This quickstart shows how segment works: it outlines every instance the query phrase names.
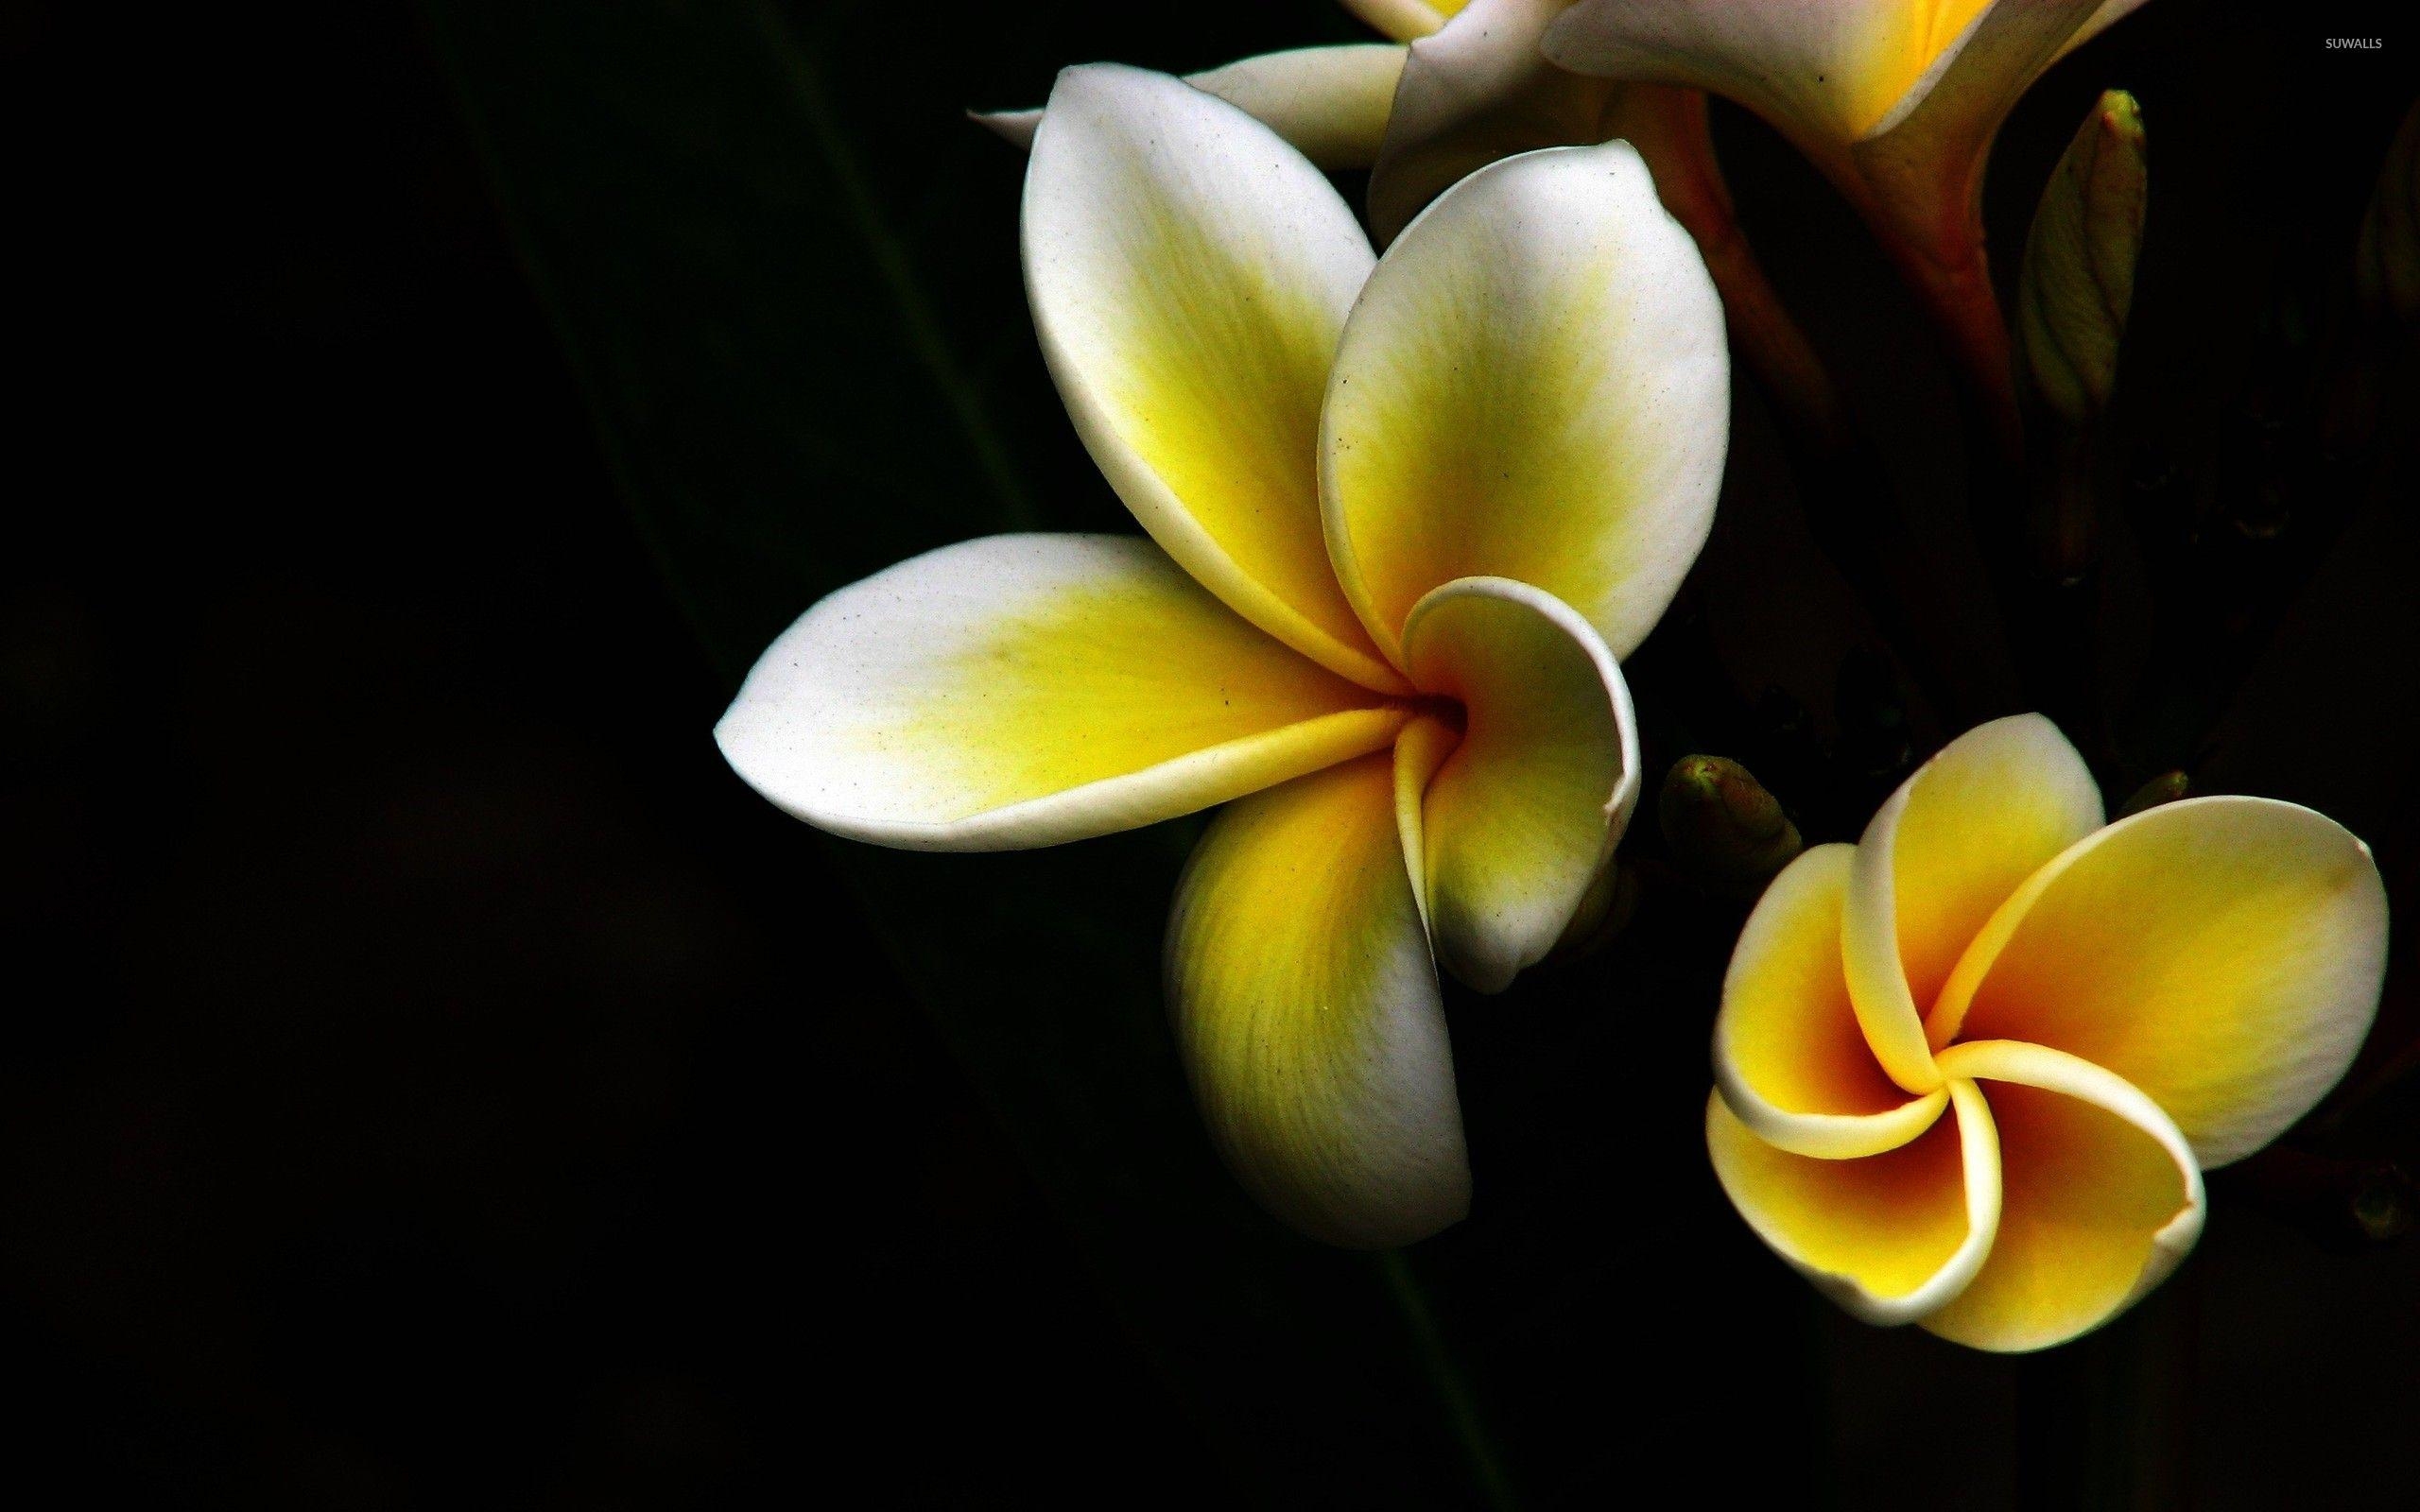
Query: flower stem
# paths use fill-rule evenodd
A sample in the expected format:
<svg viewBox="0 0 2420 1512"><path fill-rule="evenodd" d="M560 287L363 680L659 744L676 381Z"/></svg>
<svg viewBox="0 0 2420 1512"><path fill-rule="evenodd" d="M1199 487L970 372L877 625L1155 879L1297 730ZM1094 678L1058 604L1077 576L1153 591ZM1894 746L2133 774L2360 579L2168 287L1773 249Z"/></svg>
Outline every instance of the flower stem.
<svg viewBox="0 0 2420 1512"><path fill-rule="evenodd" d="M1392 1297L1404 1318L1430 1383L1438 1394L1483 1504L1501 1512L1512 1512L1518 1504L1509 1476L1478 1414L1476 1399L1446 1347L1425 1293L1402 1251L1392 1249L1379 1252L1376 1259Z"/></svg>

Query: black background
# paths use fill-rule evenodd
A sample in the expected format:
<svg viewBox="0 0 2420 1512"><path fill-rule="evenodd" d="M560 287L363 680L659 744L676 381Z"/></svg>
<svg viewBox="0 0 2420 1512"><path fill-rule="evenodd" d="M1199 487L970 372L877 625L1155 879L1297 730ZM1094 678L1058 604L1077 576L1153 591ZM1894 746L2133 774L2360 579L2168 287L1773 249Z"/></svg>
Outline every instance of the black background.
<svg viewBox="0 0 2420 1512"><path fill-rule="evenodd" d="M2223 1175L2201 1252L2149 1305L2087 1343L2039 1361L1999 1361L1839 1317L1754 1245L1712 1187L1695 1132L1713 985L1737 913L1673 896L1604 954L1452 1012L1480 1194L1473 1221L1408 1257L1424 1298L1407 1308L1377 1263L1297 1242L1233 1193L1196 1129L1158 1015L1157 931L1190 824L1028 857L893 857L830 843L773 814L725 771L707 730L760 644L821 592L922 547L1005 526L1118 526L1035 357L1015 269L1016 154L958 118L961 106L1036 102L1058 64L1099 57L1179 69L1356 32L1321 5L622 5L432 4L135 18L60 3L11 8L0 30L15 206L9 546L0 555L0 887L11 1035L0 1060L0 1329L11 1481L183 1505L663 1506L761 1503L1468 1505L1479 1496L1429 1344L1439 1341L1524 1506L1788 1494L1826 1505L2009 1505L2067 1495L2225 1507L2372 1505L2420 1497L2420 1247L2371 1246ZM2135 441L2213 492L2274 350L2280 288L2332 289L2420 44L2383 13L2158 0L2039 85L2003 139L1987 208L2005 268L2044 174L2098 88L2134 87L2153 135L2154 202L2126 382ZM2110 617L2119 784L2188 762L2209 784L2317 802L2375 843L2397 901L2412 896L2420 689L2414 500L2357 494L2306 510L2244 580L2287 609L2277 627L2144 616L2121 540ZM1730 490L1698 585L1634 669L1655 755L1708 745L1751 757L1821 839L1848 822L1783 781L1799 758L1855 765L1875 723L1836 696L1841 657L1871 633L1805 541L1772 432L1744 383ZM1849 215L1760 125L1726 110L1717 129L1751 235L1894 453L1918 535L1966 577L1955 421L1924 334ZM2409 1082L2309 1144L2363 1160L2420 1156ZM2402 939L2373 1066L2415 1025ZM1778 687L1811 713L1804 741L1764 695ZM1906 756L1945 733L1912 706ZM2332 34L2381 36L2378 53L2324 52Z"/></svg>

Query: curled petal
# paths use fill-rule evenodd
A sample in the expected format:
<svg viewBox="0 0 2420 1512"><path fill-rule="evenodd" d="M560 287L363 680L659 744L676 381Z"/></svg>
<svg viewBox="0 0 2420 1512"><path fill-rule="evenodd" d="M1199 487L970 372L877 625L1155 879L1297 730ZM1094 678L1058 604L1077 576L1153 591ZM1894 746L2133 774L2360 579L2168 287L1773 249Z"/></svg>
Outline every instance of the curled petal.
<svg viewBox="0 0 2420 1512"><path fill-rule="evenodd" d="M1426 891L1440 957L1460 978L1482 991L1498 991L1553 948L1628 822L1639 789L1637 743L1629 694L1617 665L1591 626L1572 609L1527 584L1470 577L1439 587L1413 608L1405 629L1406 664L1424 691L1460 699L1467 723L1461 740L1429 781L1422 807Z"/></svg>
<svg viewBox="0 0 2420 1512"><path fill-rule="evenodd" d="M1295 49L1249 58L1184 77L1184 81L1237 107L1265 124L1319 167L1332 171L1369 167L1376 156L1389 118L1407 50L1396 43L1357 43ZM1039 109L979 113L975 118L1017 146L1029 148L1045 112Z"/></svg>
<svg viewBox="0 0 2420 1512"><path fill-rule="evenodd" d="M1168 936L1167 973L1172 1021L1201 1109L1225 1161L1263 1206L1307 1234L1339 1245L1371 1248L1409 1243L1459 1220L1467 1210L1470 1181L1440 993L1394 822L1392 763L1380 752L1231 804L1206 832L1181 882Z"/></svg>
<svg viewBox="0 0 2420 1512"><path fill-rule="evenodd" d="M1461 729L1433 714L1425 713L1415 716L1399 734L1394 745L1394 799L1399 838L1425 929L1434 930L1428 893L1426 802L1430 782L1461 741Z"/></svg>
<svg viewBox="0 0 2420 1512"><path fill-rule="evenodd" d="M2150 1096L2100 1066L2040 1046L2010 1041L1974 1041L1949 1047L1940 1057L1945 1075L1982 1078L2000 1139L2003 1194L1998 1230L1988 1259L1970 1285L1923 1325L1931 1332L1971 1347L2005 1351L2031 1350L2064 1342L2100 1325L2150 1291L2179 1264L2199 1236L2204 1211L2202 1177L2184 1137Z"/></svg>
<svg viewBox="0 0 2420 1512"><path fill-rule="evenodd" d="M1340 593L1322 546L1314 466L1320 404L1345 316L1372 266L1372 252L1352 214L1316 168L1251 115L1171 77L1112 65L1090 65L1063 72L1036 136L1025 192L1023 243L1028 287L1046 358L1090 453L1139 522L1185 569L1250 621L1329 668L1388 692L1401 689Z"/></svg>
<svg viewBox="0 0 2420 1512"><path fill-rule="evenodd" d="M1200 809L1387 745L1409 713L1271 641L1207 593L1148 541L1112 536L1031 535L985 538L925 554L828 596L776 639L757 662L715 732L722 751L742 779L795 816L848 837L915 849L982 850L1030 847L1122 830Z"/></svg>
<svg viewBox="0 0 2420 1512"><path fill-rule="evenodd" d="M1847 988L1840 951L1841 915L1852 866L1853 847L1833 843L1806 851L1772 879L1743 929L1726 974L1713 1041L1718 1090L1735 1116L1764 1142L1799 1155L1827 1159L1867 1156L1902 1146L1930 1127L1948 1101L1945 1087L1913 1099L1884 1074L1863 1037Z"/></svg>
<svg viewBox="0 0 2420 1512"><path fill-rule="evenodd" d="M1922 1019L1962 953L1996 910L2035 869L2102 822L2101 799L2088 768L2052 724L2035 714L1991 721L1958 738L1917 770L1877 812L1860 839L1843 922L1842 949L1859 1018L1883 1067L1910 1092L1938 1086ZM1948 1027L1937 1024L1929 1044L1946 1043Z"/></svg>
<svg viewBox="0 0 2420 1512"><path fill-rule="evenodd" d="M1999 1152L1991 1111L1971 1083L1951 1082L1945 1091L1956 1116L1936 1120L1921 1136L1887 1152L1858 1159L1822 1160L1786 1152L1759 1139L1734 1115L1720 1093L1709 1099L1706 1134L1717 1176L1736 1207L1766 1244L1847 1310L1869 1322L1896 1325L1927 1316L1966 1287L1992 1248L2000 1212Z"/></svg>
<svg viewBox="0 0 2420 1512"><path fill-rule="evenodd" d="M1330 553L1352 601L1380 646L1397 652L1405 618L1422 594L1461 576L1496 576L1534 585L1581 611L1618 657L1635 646L1660 616L1706 538L1728 437L1728 368L1720 301L1691 239L1661 207L1635 151L1617 144L1526 153L1483 169L1446 193L1396 241L1372 277L1345 330L1322 423L1322 494Z"/></svg>
<svg viewBox="0 0 2420 1512"><path fill-rule="evenodd" d="M2092 834L2042 870L1991 919L1943 994L1943 1017L1967 1039L2021 1039L2058 1048L2106 1068L2150 1095L2184 1131L2204 1167L2220 1165L2258 1149L2305 1113L2344 1074L2374 1019L2385 966L2388 902L2369 849L2340 825L2299 805L2246 797L2213 797L2165 803Z"/></svg>

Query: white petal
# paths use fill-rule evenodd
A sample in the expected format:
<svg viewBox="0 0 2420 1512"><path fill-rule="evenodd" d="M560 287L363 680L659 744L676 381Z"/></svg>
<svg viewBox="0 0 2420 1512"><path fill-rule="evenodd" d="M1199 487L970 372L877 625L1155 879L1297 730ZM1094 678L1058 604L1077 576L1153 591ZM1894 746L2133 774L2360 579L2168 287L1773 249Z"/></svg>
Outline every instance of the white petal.
<svg viewBox="0 0 2420 1512"><path fill-rule="evenodd" d="M1540 39L1568 0L1474 0L1448 26L1411 43L1373 172L1368 203L1373 230L1381 246L1391 241L1438 195L1474 171L1507 156L1550 146L1593 145L1627 132L1608 129L1608 108L1620 86L1556 68L1539 51Z"/></svg>
<svg viewBox="0 0 2420 1512"><path fill-rule="evenodd" d="M825 598L771 644L716 730L718 745L739 776L790 814L838 834L903 848L964 850L1020 848L1123 830L1205 807L1387 745L1409 714L1270 640L1209 595L1148 541L1124 537L1029 535L978 539L918 557Z"/></svg>
<svg viewBox="0 0 2420 1512"><path fill-rule="evenodd" d="M1550 28L1543 45L1547 58L1567 69L1618 79L1691 85L1725 95L1749 107L1801 140L1848 142L1866 132L1989 4L1991 0L1955 0L1942 6L1899 0L1583 0Z"/></svg>
<svg viewBox="0 0 2420 1512"><path fill-rule="evenodd" d="M1026 185L1023 241L1028 287L1046 358L1091 455L1141 524L1183 566L1244 617L1324 665L1378 689L1402 687L1340 595L1322 545L1315 468L1319 407L1345 317L1372 266L1372 252L1350 211L1317 169L1251 115L1171 77L1109 64L1063 72L1037 133Z"/></svg>
<svg viewBox="0 0 2420 1512"><path fill-rule="evenodd" d="M1354 605L1382 648L1398 648L1405 617L1421 595L1454 578L1491 576L1533 585L1581 611L1617 657L1636 646L1660 616L1702 546L1711 521L1728 438L1728 366L1720 304L1692 239L1662 208L1636 152L1618 144L1529 153L1487 167L1446 193L1394 243L1369 282L1344 334L1322 424L1322 500L1331 556Z"/></svg>

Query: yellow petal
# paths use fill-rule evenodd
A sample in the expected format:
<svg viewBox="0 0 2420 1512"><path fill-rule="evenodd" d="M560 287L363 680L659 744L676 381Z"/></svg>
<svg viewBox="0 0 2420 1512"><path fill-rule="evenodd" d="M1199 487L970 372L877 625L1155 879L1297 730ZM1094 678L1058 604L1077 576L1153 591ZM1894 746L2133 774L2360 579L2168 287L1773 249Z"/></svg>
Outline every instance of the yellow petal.
<svg viewBox="0 0 2420 1512"><path fill-rule="evenodd" d="M1466 6L1470 0L1342 0L1343 5L1368 25L1398 42L1409 42L1433 33Z"/></svg>
<svg viewBox="0 0 2420 1512"><path fill-rule="evenodd" d="M1733 1113L1762 1140L1795 1154L1830 1160L1871 1155L1904 1145L1929 1127L1947 1103L1945 1088L1913 1099L1888 1078L1863 1038L1847 988L1840 949L1841 915L1855 848L1835 843L1807 850L1772 879L1741 932L1725 977L1713 1042L1717 1087Z"/></svg>
<svg viewBox="0 0 2420 1512"><path fill-rule="evenodd" d="M1998 1229L1988 1259L1968 1287L1923 1324L1934 1333L1976 1348L2007 1351L2035 1349L2066 1341L2102 1323L2150 1291L2182 1261L2200 1233L2204 1210L2202 1177L2183 1136L2149 1097L2104 1069L2043 1047L2006 1040L1952 1045L1940 1058L1945 1075L1981 1078L1999 1135L2003 1193Z"/></svg>
<svg viewBox="0 0 2420 1512"><path fill-rule="evenodd" d="M1206 833L1181 883L1167 942L1170 1013L1198 1101L1218 1147L1240 1181L1270 1211L1316 1239L1364 1248L1406 1244L1459 1220L1468 1209L1469 1177L1442 1003L1394 823L1392 762L1380 752L1231 804Z"/></svg>
<svg viewBox="0 0 2420 1512"><path fill-rule="evenodd" d="M1385 132L1407 50L1399 44L1357 43L1294 49L1249 58L1184 77L1185 82L1239 108L1264 123L1316 165L1331 171L1370 167ZM977 113L975 118L1018 146L1028 148L1045 112L1032 110Z"/></svg>
<svg viewBox="0 0 2420 1512"><path fill-rule="evenodd" d="M828 596L793 625L762 656L716 731L726 759L752 786L797 817L852 838L917 849L1014 849L1123 830L1208 806L1387 745L1409 713L1273 642L1212 597L1148 541L1112 536L1032 535L986 538L930 552Z"/></svg>
<svg viewBox="0 0 2420 1512"><path fill-rule="evenodd" d="M2151 1096L2182 1128L2205 1168L2257 1150L2301 1116L2343 1074L2368 1031L2381 988L2387 938L2387 897L2368 848L2332 820L2297 805L2253 798L2211 797L2161 805L2108 827L2066 852L2029 883L1992 921L1944 994L1943 1010L1967 1039L2024 1039L2070 1052L2115 1073Z"/></svg>
<svg viewBox="0 0 2420 1512"><path fill-rule="evenodd" d="M1534 585L1581 611L1618 657L1635 646L1660 616L1706 537L1728 438L1728 367L1720 302L1691 238L1664 210L1634 150L1618 144L1528 153L1484 168L1450 190L1395 241L1373 276L1346 328L1322 424L1322 499L1331 555L1350 597L1381 646L1395 647L1409 609L1426 592L1461 576L1498 576Z"/></svg>
<svg viewBox="0 0 2420 1512"><path fill-rule="evenodd" d="M1989 1252L2000 1211L1999 1154L1991 1113L1971 1083L1951 1083L1946 1091L1957 1116L1936 1120L1921 1137L1888 1152L1857 1159L1821 1160L1785 1152L1760 1140L1734 1116L1719 1092L1708 1100L1707 1138L1718 1178L1740 1213L1769 1246L1850 1312L1870 1322L1898 1325L1931 1314L1968 1284Z"/></svg>
<svg viewBox="0 0 2420 1512"><path fill-rule="evenodd" d="M2101 801L2088 768L2052 724L2035 714L1991 721L1958 738L1917 770L1878 811L1860 839L1843 925L1842 944L1852 992L1870 1042L1887 1071L1911 1092L1937 1086L1922 1020L1958 959L1994 912L2036 868L2102 822ZM1934 1034L1930 1044L1946 1042L1946 1031Z"/></svg>
<svg viewBox="0 0 2420 1512"><path fill-rule="evenodd" d="M1426 898L1439 956L1457 976L1482 991L1499 991L1555 945L1627 823L1638 791L1638 751L1629 696L1617 665L1590 625L1569 607L1528 585L1493 578L1467 578L1439 587L1413 608L1405 631L1406 665L1423 691L1460 699L1467 721L1462 737L1428 783L1422 813Z"/></svg>
<svg viewBox="0 0 2420 1512"><path fill-rule="evenodd" d="M1251 115L1173 78L1111 64L1063 72L1034 139L1024 200L1024 263L1038 334L1063 397L1093 457L1146 530L1197 578L1251 622L1331 669L1384 691L1403 686L1368 641L1337 587L1322 545L1315 467L1319 407L1344 318L1372 266L1372 252L1350 211L1317 169Z"/></svg>

